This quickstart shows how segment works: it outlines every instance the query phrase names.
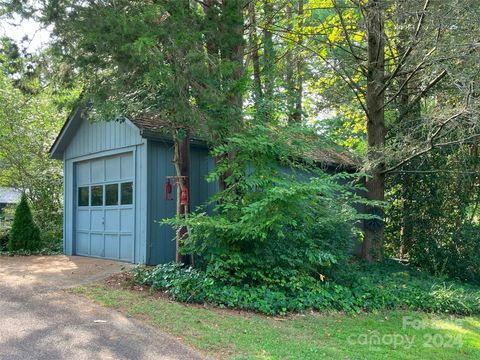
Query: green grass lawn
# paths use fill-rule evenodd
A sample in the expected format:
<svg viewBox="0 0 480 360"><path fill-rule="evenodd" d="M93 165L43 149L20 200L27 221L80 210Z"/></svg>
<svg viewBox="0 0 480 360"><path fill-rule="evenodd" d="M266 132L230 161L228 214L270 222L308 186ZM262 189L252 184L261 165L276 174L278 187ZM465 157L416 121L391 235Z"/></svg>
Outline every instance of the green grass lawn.
<svg viewBox="0 0 480 360"><path fill-rule="evenodd" d="M112 288L104 284L97 284L86 287L76 288L74 292L105 306L113 308L129 316L144 320L161 330L180 339L185 343L214 358L231 359L405 359L480 359L480 317L455 318L411 312L398 311L354 316L336 313L296 315L286 318L272 318L254 314L186 305L150 295L148 291L144 292Z"/></svg>

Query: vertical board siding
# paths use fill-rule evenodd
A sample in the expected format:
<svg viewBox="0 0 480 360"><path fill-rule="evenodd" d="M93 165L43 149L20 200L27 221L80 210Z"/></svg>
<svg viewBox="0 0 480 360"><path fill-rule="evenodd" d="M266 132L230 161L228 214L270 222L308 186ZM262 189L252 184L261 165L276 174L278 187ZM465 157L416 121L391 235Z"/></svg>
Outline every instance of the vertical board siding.
<svg viewBox="0 0 480 360"><path fill-rule="evenodd" d="M65 151L65 158L70 159L109 150L117 149L139 144L143 142L138 129L132 126L127 122L110 121L90 122L87 120L82 120L82 123Z"/></svg>
<svg viewBox="0 0 480 360"><path fill-rule="evenodd" d="M147 220L148 216L147 207L147 200L148 196L147 187L147 145L145 141L145 144L136 147L135 158L135 175L136 182L135 191L135 240L134 255L135 263L145 264L147 261L147 250L146 246L147 232Z"/></svg>
<svg viewBox="0 0 480 360"><path fill-rule="evenodd" d="M163 219L174 217L176 212L176 188L174 187L173 200L165 201L165 190L166 176L175 176L175 169L172 163L173 155L173 148L171 144L152 141L148 141L148 183L147 190L148 194L147 255L147 263L152 264L166 263L175 260L175 233L173 227L157 223ZM190 156L190 210L193 211L217 191L219 185L206 182L205 177L214 168L214 161L208 154L207 149L192 146Z"/></svg>
<svg viewBox="0 0 480 360"><path fill-rule="evenodd" d="M211 209L205 208L198 209L198 207L205 204L218 190L218 183L214 182L208 183L205 178L214 170L215 164L214 159L210 156L208 151L206 148L197 146L192 146L190 156L190 195L191 204L190 209L192 211L198 211L196 210L207 211Z"/></svg>
<svg viewBox="0 0 480 360"><path fill-rule="evenodd" d="M76 195L74 190L75 186L74 179L75 176L73 162L74 161L68 160L64 162L64 231L63 235L64 241L64 253L67 255L73 255L73 244L74 238L73 234L74 230L74 223L73 210L75 195Z"/></svg>
<svg viewBox="0 0 480 360"><path fill-rule="evenodd" d="M168 201L165 200L165 188L166 176L175 176L175 170L172 162L173 156L173 149L171 145L163 143L148 141L148 184L147 189L149 196L147 227L148 231L147 236L147 263L151 264L166 263L175 259L175 244L174 240L175 234L174 230L170 226L158 224L158 221L175 216L176 202L176 195L174 186L174 200Z"/></svg>

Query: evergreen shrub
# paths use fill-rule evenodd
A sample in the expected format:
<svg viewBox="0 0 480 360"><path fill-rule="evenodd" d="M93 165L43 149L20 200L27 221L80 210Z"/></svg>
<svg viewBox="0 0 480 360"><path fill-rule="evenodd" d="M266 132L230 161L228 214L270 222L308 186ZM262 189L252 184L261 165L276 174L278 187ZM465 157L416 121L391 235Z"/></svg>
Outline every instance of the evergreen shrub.
<svg viewBox="0 0 480 360"><path fill-rule="evenodd" d="M9 252L24 251L28 251L33 252L41 250L42 245L39 228L38 228L33 219L26 195L22 193L21 199L16 209L9 238L8 247Z"/></svg>

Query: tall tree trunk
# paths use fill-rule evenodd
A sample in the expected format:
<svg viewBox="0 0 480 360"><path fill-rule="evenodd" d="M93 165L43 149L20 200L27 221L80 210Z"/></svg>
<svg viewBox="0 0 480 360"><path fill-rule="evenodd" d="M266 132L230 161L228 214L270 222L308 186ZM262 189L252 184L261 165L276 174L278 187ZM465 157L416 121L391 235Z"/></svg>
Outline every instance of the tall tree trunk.
<svg viewBox="0 0 480 360"><path fill-rule="evenodd" d="M205 30L204 34L205 36L206 48L209 60L209 66L210 76L218 77L219 48L218 45L218 15L219 17L218 11L215 6L216 4L216 0L205 0L203 3L203 10L206 19L205 24Z"/></svg>
<svg viewBox="0 0 480 360"><path fill-rule="evenodd" d="M265 88L264 92L266 100L270 102L273 100L273 93L275 76L274 71L274 64L275 52L273 42L273 36L272 32L274 12L272 0L264 0L263 5L265 21L265 24L263 32L264 54L264 62L263 71L265 75L265 79L264 82Z"/></svg>
<svg viewBox="0 0 480 360"><path fill-rule="evenodd" d="M291 46L287 51L285 59L286 63L285 70L285 80L287 88L287 97L288 119L289 123L294 123L294 115L296 91L295 87L294 72L294 55ZM293 27L293 13L292 9L294 5L291 0L287 6L286 12L287 20L287 27L286 29L287 33L292 33Z"/></svg>
<svg viewBox="0 0 480 360"><path fill-rule="evenodd" d="M226 127L228 133L235 133L240 129L242 121L243 101L243 91L238 85L243 75L244 67L244 41L243 37L244 33L244 16L243 11L245 0L223 0L222 4L223 20L219 28L221 32L228 35L228 39L221 46L221 52L222 60L230 62L233 69L231 73L224 78L229 87L228 103L231 110L229 121ZM227 170L219 180L219 184L221 191L227 187L226 180L230 175L230 171ZM217 161L225 161L230 162L236 154L229 153L220 157Z"/></svg>
<svg viewBox="0 0 480 360"><path fill-rule="evenodd" d="M304 11L304 0L298 0L298 7L299 29L299 33L300 33L298 42L300 46L299 47L299 53L297 54L296 65L297 78L296 79L296 87L295 110L293 116L294 121L298 123L302 121L302 114L303 110L302 106L303 96L303 81L304 63L302 54L303 38L302 34L303 30L303 26L304 20L303 21Z"/></svg>
<svg viewBox="0 0 480 360"><path fill-rule="evenodd" d="M249 1L248 12L250 24L249 39L252 56L253 73L254 81L255 101L258 109L258 104L263 95L262 88L260 65L259 46L258 42L256 14L256 8L255 10L256 1Z"/></svg>
<svg viewBox="0 0 480 360"><path fill-rule="evenodd" d="M365 18L367 37L368 58L367 71L367 91L366 95L368 159L370 166L369 176L366 181L367 195L368 200L384 201L385 183L385 163L384 159L385 131L384 105L385 97L382 89L384 82L384 65L385 61L384 48L385 44L384 27L384 17L383 0L369 0L365 9L366 13ZM383 260L383 252L384 226L383 222L368 222L372 224L378 224L378 226L366 226L365 233L362 249L362 257L368 261ZM380 214L381 212L374 211L374 213Z"/></svg>
<svg viewBox="0 0 480 360"><path fill-rule="evenodd" d="M414 242L414 229L413 225L414 221L411 214L414 194L414 183L412 174L406 172L400 176L401 185L401 217L400 242L399 255L400 259L406 258ZM420 103L411 104L412 95L411 91L416 88L416 81L410 80L399 97L399 114L404 113L403 124L399 130L399 136L408 136L410 129L414 128L421 120L421 110ZM407 170L415 167L418 163L415 158L411 163L402 168ZM400 77L400 83L406 82L406 77Z"/></svg>
<svg viewBox="0 0 480 360"><path fill-rule="evenodd" d="M233 82L237 82L242 78L244 69L243 63L244 59L244 42L243 38L244 32L244 19L243 10L244 0L224 0L225 3L228 3L227 10L227 14L230 26L228 30L232 37L232 44L226 55L227 58L233 63L234 67L232 78ZM235 116L234 120L236 123L235 129L238 129L242 118L243 100L242 91L235 85L230 98L230 103L235 109Z"/></svg>
<svg viewBox="0 0 480 360"><path fill-rule="evenodd" d="M415 77L409 79L409 74L398 76L399 87L405 84L398 97L398 114L404 114L403 118L397 121L399 124L398 137L406 137L410 135L411 129L417 126L421 120L421 107L419 101L411 105L411 101L414 97L414 90L420 88L420 85ZM411 213L414 194L414 183L412 174L406 172L399 176L400 181L401 206L399 259L404 259L408 257L408 254L413 244L413 221ZM397 53L402 55L406 53L411 34L409 34L408 27L409 23L415 22L408 10L408 1L399 1L396 11L396 18L399 29L398 34ZM407 164L402 168L407 169L415 167L415 159L412 164Z"/></svg>
<svg viewBox="0 0 480 360"><path fill-rule="evenodd" d="M185 188L188 193L189 189L189 181L188 177L189 173L189 145L190 141L188 129L181 129L180 131L176 131L174 135L174 157L173 161L176 173L177 195L177 217L180 218L185 217L188 212L188 205L181 204L181 197L182 189ZM189 81L184 78L184 70L181 62L177 62L175 57L172 62L176 71L177 81L180 85L179 98L186 102L186 99L182 98L182 94L188 94ZM186 263L187 258L181 253L182 241L187 234L188 230L185 226L181 226L176 229L176 262L181 263ZM190 0L180 0L179 4L187 14L190 12ZM179 49L179 59L184 59L185 57L184 49Z"/></svg>
<svg viewBox="0 0 480 360"><path fill-rule="evenodd" d="M297 52L294 57L290 52L287 53L286 60L286 82L288 90L288 119L289 123L300 123L302 119L303 84L303 80L304 62L302 54L303 38L302 34L304 10L304 0L299 0L294 2L293 0L287 7L287 32L291 34L295 20L298 20L298 29ZM292 10L296 2L299 2L296 10L295 18Z"/></svg>

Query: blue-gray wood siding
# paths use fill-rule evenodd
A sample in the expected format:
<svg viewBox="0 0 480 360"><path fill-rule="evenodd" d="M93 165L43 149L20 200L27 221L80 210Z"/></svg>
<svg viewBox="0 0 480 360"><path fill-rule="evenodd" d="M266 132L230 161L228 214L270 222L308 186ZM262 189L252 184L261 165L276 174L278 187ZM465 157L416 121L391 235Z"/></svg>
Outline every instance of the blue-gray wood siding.
<svg viewBox="0 0 480 360"><path fill-rule="evenodd" d="M76 201L75 166L77 162L109 156L113 156L131 151L134 155L134 209L135 214L134 233L134 263L146 263L146 255L147 194L146 159L146 140L140 136L140 131L128 121L122 122L98 122L92 123L84 119L64 152L64 252L68 255L75 255L75 211Z"/></svg>
<svg viewBox="0 0 480 360"><path fill-rule="evenodd" d="M205 204L211 197L219 191L218 182L207 182L206 177L215 169L215 160L209 155L209 151L204 147L196 146L192 145L190 151L190 182L189 184L191 189L190 193L191 211L196 211L198 207ZM207 209L211 211L211 206Z"/></svg>
<svg viewBox="0 0 480 360"><path fill-rule="evenodd" d="M165 187L166 177L175 175L174 167L172 163L173 155L173 149L171 143L147 140L141 137L139 129L129 122L97 122L93 123L83 120L64 151L64 252L68 255L75 255L75 213L77 197L76 190L76 163L83 161L118 155L128 152L133 152L135 173L134 178L134 218L134 262L154 264L169 262L175 260L175 234L173 228L157 223L162 219L175 216L175 207L176 201L165 201ZM205 147L191 146L190 197L191 211L195 210L198 205L202 204L218 190L218 185L214 183L206 183L205 176L214 169L214 160L208 156L208 151Z"/></svg>
<svg viewBox="0 0 480 360"><path fill-rule="evenodd" d="M165 263L175 260L175 232L171 226L158 224L162 219L174 217L176 210L176 192L174 186L174 199L170 201L165 201L165 189L166 177L176 175L173 163L173 144L154 141L148 141L148 152L147 156L148 170L148 185L146 189L149 195L147 234L147 263L152 264ZM190 159L190 210L193 211L216 192L218 186L214 183L209 183L204 179L208 173L213 170L214 160L209 156L206 148L191 146Z"/></svg>
<svg viewBox="0 0 480 360"><path fill-rule="evenodd" d="M92 154L114 149L119 149L135 145L141 144L143 140L140 135L140 131L132 124L128 120L123 122L113 121L90 122L84 119L65 151L65 158L70 159L85 155Z"/></svg>

